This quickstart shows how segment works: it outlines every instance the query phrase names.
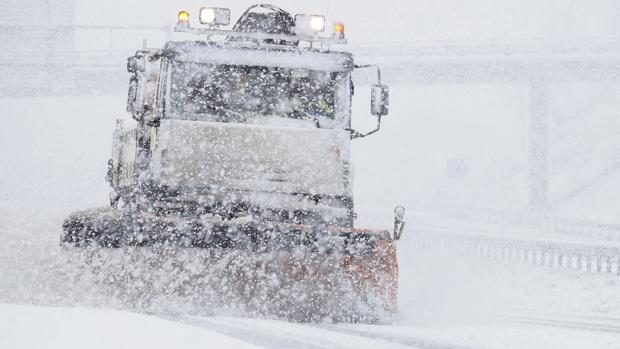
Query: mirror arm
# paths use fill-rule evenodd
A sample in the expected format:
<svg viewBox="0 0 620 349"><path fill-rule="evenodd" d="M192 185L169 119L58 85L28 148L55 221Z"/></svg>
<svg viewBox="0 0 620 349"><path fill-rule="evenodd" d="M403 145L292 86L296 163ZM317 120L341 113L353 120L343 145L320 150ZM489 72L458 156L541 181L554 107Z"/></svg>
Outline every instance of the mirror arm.
<svg viewBox="0 0 620 349"><path fill-rule="evenodd" d="M381 78L381 74L380 67L377 65L371 64L368 64L364 65L354 65L355 70L356 69L363 68L368 68L375 67L377 70L377 77L378 85L382 85Z"/></svg>
<svg viewBox="0 0 620 349"><path fill-rule="evenodd" d="M366 133L362 133L350 128L345 129L345 131L349 131L351 134L351 139L362 138L368 136L377 132L380 130L381 122L381 115L380 115L378 116L377 117L377 125L375 129L370 131Z"/></svg>

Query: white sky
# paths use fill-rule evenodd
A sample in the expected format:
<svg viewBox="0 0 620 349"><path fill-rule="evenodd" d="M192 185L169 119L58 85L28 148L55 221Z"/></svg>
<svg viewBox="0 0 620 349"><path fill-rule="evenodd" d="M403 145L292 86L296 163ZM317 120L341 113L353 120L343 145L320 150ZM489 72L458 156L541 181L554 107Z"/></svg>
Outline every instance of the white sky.
<svg viewBox="0 0 620 349"><path fill-rule="evenodd" d="M336 0L297 1L283 0L273 3L293 13L325 13L329 7L329 17L344 21L347 27L347 35L352 42L387 41L404 41L434 39L534 38L601 37L620 36L620 1L616 0L415 0L411 1L391 0L374 1ZM231 8L233 22L242 11L257 0L233 0L208 3L196 0L171 1L167 0L110 0L94 2L89 0L76 0L76 24L153 25L174 24L177 11L184 8L195 14L200 6L209 5Z"/></svg>

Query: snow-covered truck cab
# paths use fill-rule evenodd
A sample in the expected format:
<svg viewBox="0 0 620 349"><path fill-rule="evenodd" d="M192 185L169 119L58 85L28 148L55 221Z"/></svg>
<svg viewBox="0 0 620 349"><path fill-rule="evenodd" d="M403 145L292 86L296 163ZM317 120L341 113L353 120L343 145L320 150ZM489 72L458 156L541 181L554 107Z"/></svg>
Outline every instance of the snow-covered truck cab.
<svg viewBox="0 0 620 349"><path fill-rule="evenodd" d="M395 242L403 232L403 207L395 209L394 231L353 227L354 220L350 153L351 139L378 132L382 116L387 114L388 89L379 82L372 87L371 113L377 117L377 128L365 134L351 129L352 71L357 68L350 53L330 50L331 46L345 43L343 25L338 23L330 37L318 36L326 25L323 16L297 15L295 19L283 10L269 5L256 5L244 13L231 31L217 27L228 24L230 13L226 9L202 8L199 16L204 28L190 28L188 12L180 11L177 31L199 35L200 40L170 41L161 49L142 49L127 61L130 74L128 110L137 123L135 128L126 129L118 121L107 178L112 188L111 207L75 212L64 221L61 243L77 250L86 265L93 264L93 273L104 273L100 279L129 283L112 291L129 290L131 299L136 295L186 297L199 301L199 305L239 303L258 313L306 320L331 318L338 320L377 321L397 310L398 267ZM92 263L100 258L88 253L103 254L106 268ZM80 253L80 247L100 247Z"/></svg>
<svg viewBox="0 0 620 349"><path fill-rule="evenodd" d="M113 201L132 202L154 212L185 215L216 214L229 218L259 216L261 220L303 224L327 224L344 227L353 227L352 176L349 161L351 139L364 135L351 129L351 100L353 93L351 73L355 67L351 53L329 50L330 45L345 43L342 23L337 25L334 35L324 39L311 32L306 36L279 12L273 16L250 12L240 19L234 31L190 28L181 18L176 30L202 35L206 40L169 41L162 50L141 50L128 60L128 69L131 74L127 108L139 123L136 131L117 130L110 169ZM387 88L378 82L373 91L373 113L379 117L387 113ZM311 23L320 16L298 16L297 21ZM265 21L282 21L274 32ZM304 47L301 43L304 38L311 44ZM136 138L136 147L128 133ZM130 155L136 151L136 162Z"/></svg>

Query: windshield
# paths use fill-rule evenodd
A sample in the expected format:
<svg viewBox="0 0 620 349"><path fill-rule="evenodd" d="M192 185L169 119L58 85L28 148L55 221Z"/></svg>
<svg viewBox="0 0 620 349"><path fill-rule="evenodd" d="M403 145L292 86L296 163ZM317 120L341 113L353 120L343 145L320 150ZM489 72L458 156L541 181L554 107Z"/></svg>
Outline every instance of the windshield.
<svg viewBox="0 0 620 349"><path fill-rule="evenodd" d="M170 91L167 106L167 114L174 118L231 122L244 122L248 117L271 116L310 120L318 125L323 121L335 119L336 88L341 78L341 74L306 69L274 68L256 66L216 65L176 61L171 63L169 87Z"/></svg>

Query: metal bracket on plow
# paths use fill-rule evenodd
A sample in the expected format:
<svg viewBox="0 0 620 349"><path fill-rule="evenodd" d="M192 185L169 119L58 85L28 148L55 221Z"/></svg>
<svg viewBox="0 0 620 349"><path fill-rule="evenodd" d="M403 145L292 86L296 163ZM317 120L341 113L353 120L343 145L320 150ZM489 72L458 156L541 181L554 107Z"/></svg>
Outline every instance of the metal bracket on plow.
<svg viewBox="0 0 620 349"><path fill-rule="evenodd" d="M403 232L405 225L405 221L403 220L405 213L405 208L402 206L396 206L394 210L395 217L394 220L394 228L393 239L395 240L399 240Z"/></svg>

